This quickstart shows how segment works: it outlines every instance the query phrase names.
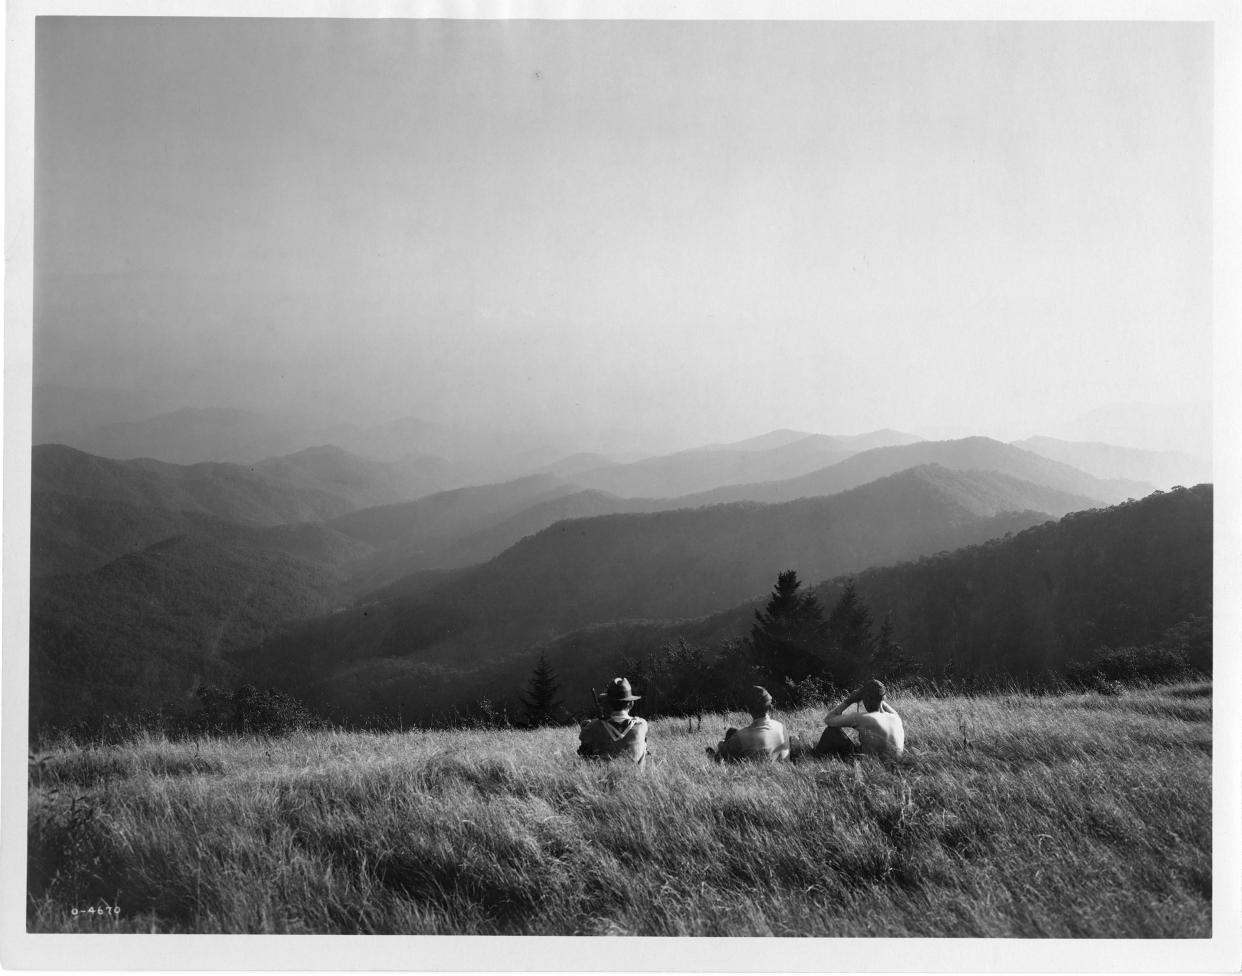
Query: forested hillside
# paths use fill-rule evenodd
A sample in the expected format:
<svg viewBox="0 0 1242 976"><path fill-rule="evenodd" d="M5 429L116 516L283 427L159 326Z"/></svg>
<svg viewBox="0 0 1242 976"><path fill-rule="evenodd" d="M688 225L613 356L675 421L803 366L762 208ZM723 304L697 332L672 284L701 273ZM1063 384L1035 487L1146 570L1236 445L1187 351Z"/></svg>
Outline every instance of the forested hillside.
<svg viewBox="0 0 1242 976"><path fill-rule="evenodd" d="M32 494L49 493L162 509L203 513L236 522L271 524L328 519L378 502L414 497L401 487L402 479L391 467L368 462L333 449L273 460L256 466L212 462L180 465L144 458L120 461L92 455L61 445L35 446L32 456Z"/></svg>
<svg viewBox="0 0 1242 976"><path fill-rule="evenodd" d="M138 551L167 538L195 531L207 533L226 524L222 519L206 513L181 511L108 499L84 498L58 492L42 491L33 495L31 509L31 573L33 577L86 572L100 567L121 556Z"/></svg>
<svg viewBox="0 0 1242 976"><path fill-rule="evenodd" d="M460 518L453 511L420 529L424 514L418 514L440 504L440 500L492 491L491 486L429 497L408 505L356 513L331 523L339 528L375 518L378 527L389 515L403 517L400 529L394 525L387 533L369 532L365 536L385 545L360 573L354 590L376 589L409 574L435 569L454 569L487 561L525 538L564 520L606 515L651 513L697 508L692 496L681 498L625 498L592 489L563 495L559 490L498 522L492 513L465 511ZM1056 516L1096 505L1091 498L1062 492L996 473L983 471L954 472L937 465L924 466L919 476L930 483L939 479L958 504L975 516L987 517L1013 511L1034 511Z"/></svg>
<svg viewBox="0 0 1242 976"><path fill-rule="evenodd" d="M1103 648L1156 645L1182 652L1191 666L1210 672L1212 637L1212 486L1202 485L1108 508L1075 514L984 543L891 566L877 567L852 576L858 596L869 610L874 633L888 620L896 643L921 675L970 681L1007 676L1042 679L1063 675L1070 664L1091 660ZM621 622L584 629L525 652L527 669L543 652L567 686L583 687L600 673L652 654L662 646L682 639L711 660L726 641L747 639L762 601L755 600L712 616L677 623ZM850 578L822 582L811 590L826 613L837 604ZM520 681L519 668L511 667L504 677ZM489 686L494 696L504 681Z"/></svg>
<svg viewBox="0 0 1242 976"><path fill-rule="evenodd" d="M551 493L553 497L537 501L513 514L498 512L465 520L447 519L437 524L425 535L397 535L359 569L351 585L358 594L389 588L390 583L399 588L404 577L432 570L454 570L488 561L522 540L562 521L613 514L657 511L675 506L677 502L654 499L626 499L600 491L586 490L569 494Z"/></svg>
<svg viewBox="0 0 1242 976"><path fill-rule="evenodd" d="M906 654L934 671L950 665L958 674L1038 674L1087 657L1102 646L1144 645L1161 639L1167 631L1197 617L1196 627L1206 621L1209 644L1212 613L1213 495L1210 484L1155 495L1109 509L1078 514L998 540L901 565L873 569L857 574L857 590L879 618L889 615ZM843 584L839 580L820 589L821 598L831 606ZM1200 646L1197 666L1210 668Z"/></svg>
<svg viewBox="0 0 1242 976"><path fill-rule="evenodd" d="M532 645L585 626L629 619L672 619L702 616L762 593L782 568L798 565L806 578L815 579L978 542L1047 520L1044 512L997 513L1007 480L932 467L912 470L840 495L776 505L743 504L639 515L618 515L561 522L516 545L482 566L449 575L430 589L422 578L406 597L398 584L385 591L385 598L312 623L238 658L259 681L291 680L299 692L338 703L348 682L371 694L425 702L432 672L451 678Z"/></svg>
<svg viewBox="0 0 1242 976"><path fill-rule="evenodd" d="M1106 644L1150 641L1182 623L1200 635L1210 614L1211 488L1172 492L1107 510L1092 510L1092 499L994 472L921 465L838 494L774 504L746 503L685 508L686 499L626 499L586 490L551 474L441 493L409 503L369 508L320 521L255 524L342 496L310 489L284 490L290 480L330 485L336 476L347 495L375 482L339 452L312 452L249 469L217 464L183 467L148 461L115 462L52 446L38 451L33 501L32 721L60 721L176 700L201 680L246 680L281 688L358 718L402 708L411 718L520 686L541 647L567 681L584 682L681 636L711 659L723 639L748 636L751 609L781 571L793 568L808 585L853 573L876 624L887 617L904 654L928 670L976 674L1053 672ZM840 596L839 583L818 590L826 608ZM217 511L249 513L250 524L221 518ZM1060 524L1040 524L1071 511Z"/></svg>
<svg viewBox="0 0 1242 976"><path fill-rule="evenodd" d="M30 666L32 727L45 722L66 723L107 713L132 715L136 709L188 699L198 682L225 682L237 675L223 655L260 641L296 621L331 610L339 581L326 567L270 549L185 536L164 541L90 573L33 580Z"/></svg>

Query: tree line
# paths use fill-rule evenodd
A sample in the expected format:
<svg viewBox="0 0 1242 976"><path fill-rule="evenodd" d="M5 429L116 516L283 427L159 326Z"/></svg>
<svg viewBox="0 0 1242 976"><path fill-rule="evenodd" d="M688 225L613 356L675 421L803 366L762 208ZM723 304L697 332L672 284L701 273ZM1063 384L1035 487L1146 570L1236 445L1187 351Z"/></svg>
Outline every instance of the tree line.
<svg viewBox="0 0 1242 976"><path fill-rule="evenodd" d="M833 586L840 592L828 613L815 592L804 589L794 569L781 572L763 610L756 610L748 637L722 639L714 649L679 638L665 641L647 654L618 661L618 671L627 675L643 698L637 710L645 715L693 715L739 708L749 688L759 683L768 689L778 707L796 709L824 703L869 677L969 692L1016 681L1027 687L1053 690L1076 688L1115 694L1124 684L1164 681L1211 674L1212 629L1210 616L1195 612L1144 641L1102 642L1056 667L1039 673L958 668L953 660L910 655L898 640L891 612L878 623L853 576ZM561 700L559 683L545 656L541 655L516 714L508 717L509 724L557 724L571 717Z"/></svg>
<svg viewBox="0 0 1242 976"><path fill-rule="evenodd" d="M795 708L826 700L838 690L873 675L889 681L909 674L915 670L895 638L891 621L886 619L877 627L870 610L851 581L828 613L813 592L804 589L795 569L781 572L764 610L756 610L750 634L745 638L723 640L715 650L681 639L667 640L649 654L620 661L619 667L644 697L638 709L648 715L695 715L707 711L736 708L752 685L760 684L769 689L778 707ZM557 679L545 656L540 656L521 699L521 719L529 725L554 724L567 718Z"/></svg>

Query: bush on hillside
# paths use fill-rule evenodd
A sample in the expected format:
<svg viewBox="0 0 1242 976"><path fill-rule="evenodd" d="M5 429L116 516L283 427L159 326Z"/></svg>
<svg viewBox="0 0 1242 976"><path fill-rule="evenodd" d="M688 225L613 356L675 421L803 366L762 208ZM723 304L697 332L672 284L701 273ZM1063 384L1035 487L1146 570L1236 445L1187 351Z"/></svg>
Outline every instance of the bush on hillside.
<svg viewBox="0 0 1242 976"><path fill-rule="evenodd" d="M837 699L836 687L830 682L814 676L809 676L798 682L786 679L783 698L788 708L799 709L817 707Z"/></svg>
<svg viewBox="0 0 1242 976"><path fill-rule="evenodd" d="M202 708L187 719L185 731L212 734L233 733L267 735L283 735L320 726L322 722L301 702L292 696L270 689L260 689L248 684L230 691L209 685L201 686L195 694Z"/></svg>
<svg viewBox="0 0 1242 976"><path fill-rule="evenodd" d="M1072 684L1088 688L1098 688L1103 683L1132 684L1142 682L1160 682L1184 677L1192 671L1185 653L1174 648L1158 645L1148 645L1140 647L1100 648L1089 661L1071 665L1067 670L1067 677Z"/></svg>
<svg viewBox="0 0 1242 976"><path fill-rule="evenodd" d="M81 719L70 724L44 724L31 731L31 743L39 747L58 742L120 744L148 735L164 736L173 740L191 737L247 734L275 736L324 728L331 723L288 694L247 684L231 690L203 684L196 691L192 703L166 703L157 707L108 712L92 719Z"/></svg>

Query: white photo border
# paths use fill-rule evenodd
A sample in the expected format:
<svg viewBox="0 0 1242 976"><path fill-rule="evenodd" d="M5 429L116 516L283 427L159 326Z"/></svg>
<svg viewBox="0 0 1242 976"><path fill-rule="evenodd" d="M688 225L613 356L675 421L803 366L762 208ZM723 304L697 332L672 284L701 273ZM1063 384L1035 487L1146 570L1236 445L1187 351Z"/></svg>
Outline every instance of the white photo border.
<svg viewBox="0 0 1242 976"><path fill-rule="evenodd" d="M9 0L5 51L6 102L3 558L2 728L0 732L3 829L0 862L0 959L6 968L70 970L191 970L616 971L622 959L626 971L801 972L823 971L1162 972L1237 971L1242 965L1242 892L1239 715L1242 566L1242 409L1242 322L1238 284L1242 279L1242 132L1241 6L1224 0L1135 0L927 0L918 3L893 0L595 0L476 0L472 2L372 0ZM34 27L38 16L537 19L981 21L1200 21L1214 24L1214 313L1215 647L1213 754L1213 937L1201 940L761 939L396 936L30 935L25 930L27 716L33 272Z"/></svg>

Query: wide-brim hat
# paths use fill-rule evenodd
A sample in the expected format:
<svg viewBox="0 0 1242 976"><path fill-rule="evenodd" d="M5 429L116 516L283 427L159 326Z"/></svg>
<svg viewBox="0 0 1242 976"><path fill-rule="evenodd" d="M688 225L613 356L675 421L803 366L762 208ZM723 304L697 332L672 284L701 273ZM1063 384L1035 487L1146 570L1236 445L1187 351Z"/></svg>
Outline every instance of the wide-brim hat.
<svg viewBox="0 0 1242 976"><path fill-rule="evenodd" d="M639 700L643 696L637 696L632 693L631 685L627 679L620 677L612 679L605 689L604 696L608 702L631 702Z"/></svg>

